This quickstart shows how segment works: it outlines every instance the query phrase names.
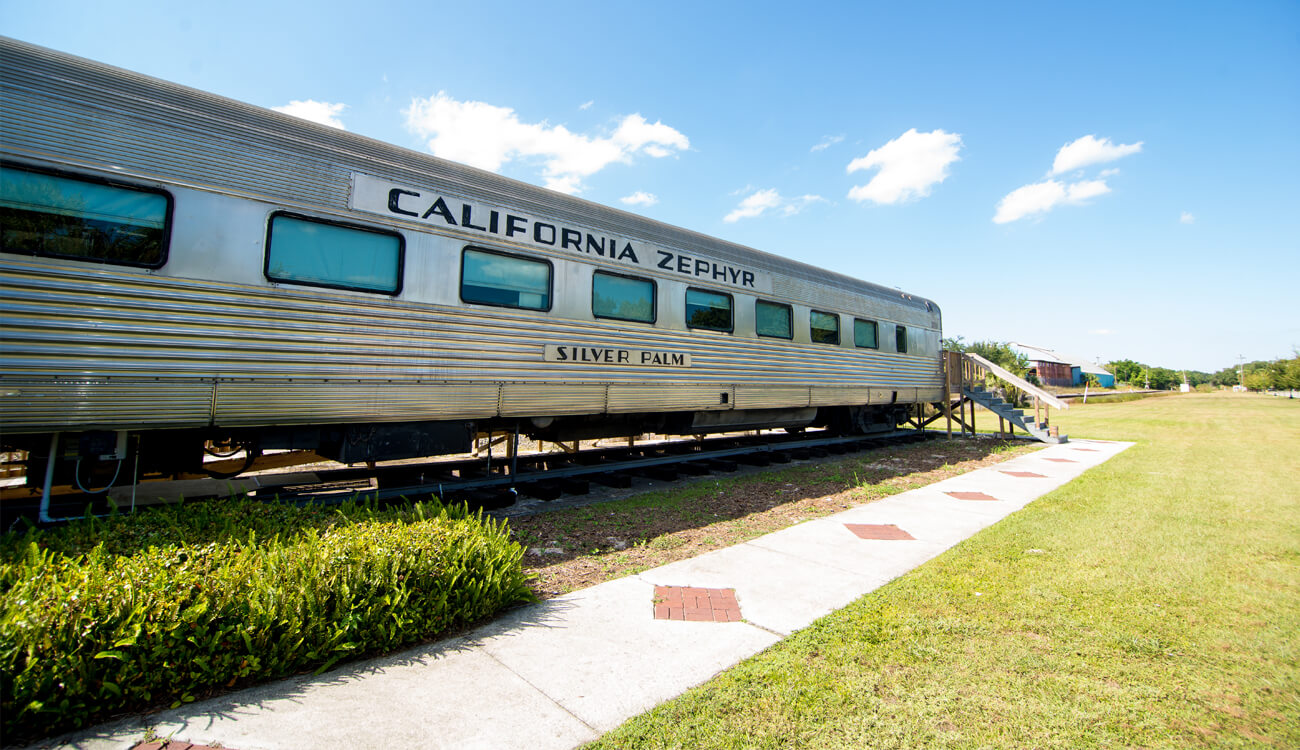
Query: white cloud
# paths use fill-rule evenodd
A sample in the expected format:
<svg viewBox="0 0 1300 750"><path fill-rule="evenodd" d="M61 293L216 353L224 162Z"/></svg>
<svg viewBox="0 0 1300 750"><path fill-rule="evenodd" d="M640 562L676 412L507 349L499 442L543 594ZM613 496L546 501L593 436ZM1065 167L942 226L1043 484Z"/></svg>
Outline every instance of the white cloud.
<svg viewBox="0 0 1300 750"><path fill-rule="evenodd" d="M619 200L626 205L638 205L651 206L658 203L658 199L656 195L642 191L637 191L631 195L623 197Z"/></svg>
<svg viewBox="0 0 1300 750"><path fill-rule="evenodd" d="M778 211L784 216L795 215L813 203L826 202L826 199L818 195L809 194L789 199L782 197L776 189L766 189L754 192L743 199L737 208L723 218L724 222L733 223L743 218L753 218L761 215L770 209Z"/></svg>
<svg viewBox="0 0 1300 750"><path fill-rule="evenodd" d="M1121 173L1118 168L1108 168L1100 171L1096 179L1081 179L1068 183L1052 179L1023 186L1006 195L998 204L993 221L1000 224L1015 221L1034 214L1045 213L1060 205L1083 205L1088 199L1112 192L1106 180ZM1049 177L1096 164L1112 161L1140 151L1144 143L1113 145L1109 138L1098 139L1091 134L1063 146L1056 155Z"/></svg>
<svg viewBox="0 0 1300 750"><path fill-rule="evenodd" d="M1143 145L1142 141L1132 144L1113 145L1109 138L1098 139L1092 135L1086 135L1062 147L1058 152L1054 160L1051 175L1055 175L1094 164L1110 162L1131 154L1140 152Z"/></svg>
<svg viewBox="0 0 1300 750"><path fill-rule="evenodd" d="M959 159L958 152L962 146L961 135L938 130L922 134L913 128L882 146L851 162L846 169L848 173L875 168L880 170L866 185L854 186L847 195L851 200L891 204L928 196L933 185L947 179L949 166Z"/></svg>
<svg viewBox="0 0 1300 750"><path fill-rule="evenodd" d="M1187 224L1193 224L1195 221L1195 217L1192 213L1184 211L1180 215L1180 223Z"/></svg>
<svg viewBox="0 0 1300 750"><path fill-rule="evenodd" d="M1000 224L1015 221L1030 215L1049 211L1059 205L1079 205L1085 203L1088 199L1112 192L1104 180L1088 180L1067 184L1054 180L1048 180L1043 182L1026 185L1016 189L1003 198L999 203L993 221Z"/></svg>
<svg viewBox="0 0 1300 750"><path fill-rule="evenodd" d="M1111 329L1094 329L1089 331L1089 334L1106 336L1115 334Z"/></svg>
<svg viewBox="0 0 1300 750"><path fill-rule="evenodd" d="M271 108L275 111L308 120L323 125L339 129L346 130L342 122L338 117L348 105L341 103L318 102L313 100L295 101L283 106Z"/></svg>
<svg viewBox="0 0 1300 750"><path fill-rule="evenodd" d="M835 136L825 136L822 141L811 147L810 152L818 152L824 150L845 140L845 135L837 135Z"/></svg>
<svg viewBox="0 0 1300 750"><path fill-rule="evenodd" d="M584 111L590 109L594 104L594 100L589 100L579 106L579 109Z"/></svg>
<svg viewBox="0 0 1300 750"><path fill-rule="evenodd" d="M496 172L507 162L517 159L540 158L546 186L564 193L577 193L583 188L582 180L615 163L630 163L640 154L659 159L689 148L689 141L685 135L661 122L650 123L637 113L625 116L611 134L594 137L571 132L562 125L551 126L547 122L531 123L521 122L513 109L474 101L459 101L439 91L434 97L414 99L407 113L407 128L427 140L427 148L436 155Z"/></svg>
<svg viewBox="0 0 1300 750"><path fill-rule="evenodd" d="M774 189L768 189L755 192L743 199L738 207L723 218L724 222L733 223L743 218L751 218L759 216L767 210L781 205L782 200L778 192Z"/></svg>
<svg viewBox="0 0 1300 750"><path fill-rule="evenodd" d="M807 194L787 200L782 207L782 215L789 216L799 213L808 206L820 202L829 202L819 195Z"/></svg>

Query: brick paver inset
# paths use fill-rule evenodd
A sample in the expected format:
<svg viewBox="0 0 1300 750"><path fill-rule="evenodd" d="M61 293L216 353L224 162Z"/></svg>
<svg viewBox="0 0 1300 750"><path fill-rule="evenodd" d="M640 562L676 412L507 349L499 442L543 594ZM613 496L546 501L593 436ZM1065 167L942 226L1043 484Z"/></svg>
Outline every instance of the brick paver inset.
<svg viewBox="0 0 1300 750"><path fill-rule="evenodd" d="M131 748L131 750L221 750L220 747L214 747L210 745L196 745L184 740L154 740L150 742L144 742Z"/></svg>
<svg viewBox="0 0 1300 750"><path fill-rule="evenodd" d="M1046 475L1039 474L1034 472L1024 471L1017 471L999 470L1004 474L1022 478L1046 478Z"/></svg>
<svg viewBox="0 0 1300 750"><path fill-rule="evenodd" d="M996 501L999 499L981 492L958 491L945 493L957 499L966 500L989 501Z"/></svg>
<svg viewBox="0 0 1300 750"><path fill-rule="evenodd" d="M845 527L861 539L870 540L914 540L914 537L894 524L857 524L845 523Z"/></svg>
<svg viewBox="0 0 1300 750"><path fill-rule="evenodd" d="M741 613L734 589L710 589L694 587L666 586L656 586L654 597L654 615L656 619L708 622L740 622Z"/></svg>
<svg viewBox="0 0 1300 750"><path fill-rule="evenodd" d="M1046 457L1045 460L1050 461L1061 463L1077 463L1077 461L1070 459L1060 458Z"/></svg>

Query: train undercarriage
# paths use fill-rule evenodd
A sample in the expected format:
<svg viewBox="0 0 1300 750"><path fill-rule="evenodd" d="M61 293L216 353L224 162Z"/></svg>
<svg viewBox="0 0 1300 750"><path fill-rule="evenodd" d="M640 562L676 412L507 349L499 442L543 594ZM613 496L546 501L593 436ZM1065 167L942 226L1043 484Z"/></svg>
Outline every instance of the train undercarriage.
<svg viewBox="0 0 1300 750"><path fill-rule="evenodd" d="M570 416L530 418L258 427L254 428L129 431L100 430L5 436L5 450L26 451L26 487L71 486L89 494L103 493L114 486L133 483L146 478L196 476L232 478L255 467L260 456L273 452L299 451L344 464L363 464L471 452L476 436L482 433L507 433L533 440L556 442L632 437L649 433L664 435L702 435L763 429L826 428L836 434L861 435L889 431L906 421L909 403L885 405Z"/></svg>

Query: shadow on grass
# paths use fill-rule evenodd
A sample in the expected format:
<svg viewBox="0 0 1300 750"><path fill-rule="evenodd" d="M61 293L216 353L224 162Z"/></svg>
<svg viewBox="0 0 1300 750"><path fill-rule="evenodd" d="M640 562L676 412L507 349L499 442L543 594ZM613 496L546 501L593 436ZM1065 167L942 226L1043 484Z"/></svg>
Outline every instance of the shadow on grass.
<svg viewBox="0 0 1300 750"><path fill-rule="evenodd" d="M690 543L689 532L705 533L707 528L785 509L808 517L827 514L910 488L909 476L924 484L939 478L923 479L920 475L969 462L976 462L1027 444L1023 441L983 438L939 440L900 447L892 446L782 466L767 466L741 476L716 475L645 487L636 494L621 499L509 519L516 539L530 548L524 560L525 568L534 571L584 559L598 560L623 551L647 548L667 552ZM733 527L716 535L738 536L728 545L753 535ZM852 496L815 504L821 499L855 490Z"/></svg>

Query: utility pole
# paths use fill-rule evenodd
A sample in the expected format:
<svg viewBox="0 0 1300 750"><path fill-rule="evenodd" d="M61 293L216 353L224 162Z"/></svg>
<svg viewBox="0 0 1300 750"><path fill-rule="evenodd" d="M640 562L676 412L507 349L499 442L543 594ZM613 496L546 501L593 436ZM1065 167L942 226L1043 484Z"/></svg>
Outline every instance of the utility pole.
<svg viewBox="0 0 1300 750"><path fill-rule="evenodd" d="M1243 367L1244 363L1244 355L1238 355L1239 362L1238 371L1239 380L1239 384L1243 390L1245 389L1244 378L1244 371Z"/></svg>

